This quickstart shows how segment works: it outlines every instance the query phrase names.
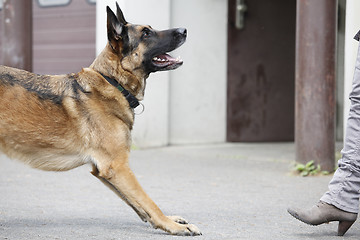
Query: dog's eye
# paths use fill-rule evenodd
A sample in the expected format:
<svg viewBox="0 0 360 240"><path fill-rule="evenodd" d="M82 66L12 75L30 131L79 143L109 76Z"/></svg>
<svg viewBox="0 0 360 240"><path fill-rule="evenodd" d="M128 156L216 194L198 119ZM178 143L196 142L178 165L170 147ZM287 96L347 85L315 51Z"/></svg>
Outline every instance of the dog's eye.
<svg viewBox="0 0 360 240"><path fill-rule="evenodd" d="M150 36L152 32L151 31L150 29L146 28L145 27L142 31L142 36L145 37L145 38Z"/></svg>

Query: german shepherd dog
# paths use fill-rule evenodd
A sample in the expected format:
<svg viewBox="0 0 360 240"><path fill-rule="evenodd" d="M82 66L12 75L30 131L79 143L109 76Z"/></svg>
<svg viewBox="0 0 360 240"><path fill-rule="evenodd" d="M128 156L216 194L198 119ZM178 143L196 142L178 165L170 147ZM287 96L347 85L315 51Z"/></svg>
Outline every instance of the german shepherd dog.
<svg viewBox="0 0 360 240"><path fill-rule="evenodd" d="M135 25L127 22L117 3L117 15L107 6L107 32L108 42L105 48L88 68L83 68L79 73L64 75L40 75L0 65L0 150L11 158L18 159L35 168L51 171L66 171L87 163L93 164L92 174L112 190L131 207L132 207L142 220L173 235L201 235L199 229L179 216L165 216L157 206L143 190L129 167L128 159L131 146L131 132L134 121L134 109L143 98L147 78L152 72L176 69L183 64L182 60L173 58L166 53L174 50L184 43L187 35L186 29L180 28L157 31L146 25Z"/></svg>

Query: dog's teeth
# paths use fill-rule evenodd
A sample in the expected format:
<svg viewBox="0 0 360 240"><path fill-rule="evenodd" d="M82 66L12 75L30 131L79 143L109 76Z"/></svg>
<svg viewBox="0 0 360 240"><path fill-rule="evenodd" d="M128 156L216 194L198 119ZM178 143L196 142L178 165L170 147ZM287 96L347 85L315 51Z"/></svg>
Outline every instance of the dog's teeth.
<svg viewBox="0 0 360 240"><path fill-rule="evenodd" d="M153 57L154 62L155 61L162 62L168 62L169 60L168 59L164 59L156 57Z"/></svg>

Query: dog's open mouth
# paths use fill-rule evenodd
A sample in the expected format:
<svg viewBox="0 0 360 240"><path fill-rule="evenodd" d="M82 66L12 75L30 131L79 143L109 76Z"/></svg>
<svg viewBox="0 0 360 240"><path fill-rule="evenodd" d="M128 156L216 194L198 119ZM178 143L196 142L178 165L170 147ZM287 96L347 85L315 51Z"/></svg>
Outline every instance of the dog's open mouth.
<svg viewBox="0 0 360 240"><path fill-rule="evenodd" d="M176 58L176 59L170 56L169 54L163 53L152 58L152 63L157 67L162 69L163 70L167 70L174 69L182 65L183 64L183 60L179 57Z"/></svg>

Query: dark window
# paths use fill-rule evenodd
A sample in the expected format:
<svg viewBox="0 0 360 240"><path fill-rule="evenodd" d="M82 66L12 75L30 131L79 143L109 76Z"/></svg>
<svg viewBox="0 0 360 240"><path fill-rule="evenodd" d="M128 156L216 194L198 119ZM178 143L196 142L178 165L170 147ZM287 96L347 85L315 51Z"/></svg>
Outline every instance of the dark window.
<svg viewBox="0 0 360 240"><path fill-rule="evenodd" d="M90 4L96 4L96 0L85 0Z"/></svg>
<svg viewBox="0 0 360 240"><path fill-rule="evenodd" d="M71 0L37 0L38 3L40 7L52 7L61 6L65 6L69 4L70 4Z"/></svg>

